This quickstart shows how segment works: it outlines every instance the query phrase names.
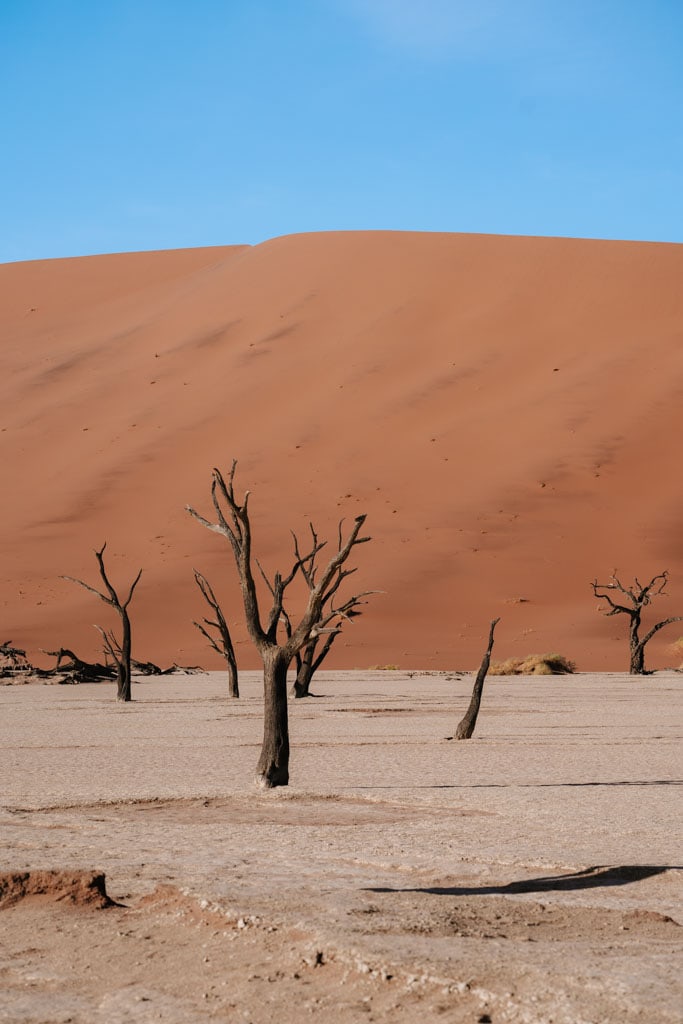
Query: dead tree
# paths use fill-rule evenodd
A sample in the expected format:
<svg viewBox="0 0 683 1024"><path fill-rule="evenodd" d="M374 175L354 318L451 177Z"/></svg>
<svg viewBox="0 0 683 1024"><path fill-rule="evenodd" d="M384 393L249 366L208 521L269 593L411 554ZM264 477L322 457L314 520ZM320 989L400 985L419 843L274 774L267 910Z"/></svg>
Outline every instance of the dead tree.
<svg viewBox="0 0 683 1024"><path fill-rule="evenodd" d="M223 656L226 662L228 673L228 688L230 697L239 699L238 672L234 647L227 622L213 591L210 585L204 576L194 569L195 581L203 597L212 610L215 617L215 621L206 618L202 620L204 625L196 621L192 622L206 639L214 650ZM217 631L217 637L209 633L209 629Z"/></svg>
<svg viewBox="0 0 683 1024"><path fill-rule="evenodd" d="M53 651L43 650L44 654L56 658L56 663L53 669L49 670L48 674L64 677L64 681L70 683L90 683L113 680L116 676L115 666L111 664L93 663L87 662L81 659L70 648L61 648Z"/></svg>
<svg viewBox="0 0 683 1024"><path fill-rule="evenodd" d="M345 570L341 565L330 587L325 601L321 609L321 619L301 650L295 654L296 676L291 692L296 699L310 696L310 687L313 676L328 655L336 639L342 631L344 622L350 622L361 614L360 607L368 602L362 599L378 591L368 591L352 596L336 608L333 601L343 581L357 570ZM312 541L313 556L310 560L301 558L297 536L293 533L295 558L300 563L300 570L310 593L315 588L318 570L317 553L320 549L318 537L313 525L309 524ZM283 607L282 618L288 638L292 632L291 619ZM257 559L257 565L266 584L274 597L273 587ZM339 523L338 548L343 545L342 524Z"/></svg>
<svg viewBox="0 0 683 1024"><path fill-rule="evenodd" d="M28 674L33 671L33 667L27 658L25 650L20 649L12 646L11 640L0 644L0 677L11 676L21 674Z"/></svg>
<svg viewBox="0 0 683 1024"><path fill-rule="evenodd" d="M54 668L47 670L38 669L32 666L32 671L43 676L62 676L64 683L81 683L106 681L117 678L116 662L110 663L108 659L105 664L87 662L79 658L71 649L62 648L53 651L43 650L44 654L57 659ZM140 662L131 656L131 670L139 675L152 676L162 676L179 673L190 674L203 671L199 666L182 667L175 663L165 669L149 661ZM107 656L112 646L118 658L121 654L121 648L112 633L108 633L104 648Z"/></svg>
<svg viewBox="0 0 683 1024"><path fill-rule="evenodd" d="M104 649L111 657L116 667L117 685L117 701L131 702L131 627L128 610L133 594L142 574L141 568L130 587L127 598L122 603L107 576L104 564L105 543L100 550L95 552L101 577L106 589L106 594L78 579L68 576L62 576L62 578L78 585L94 594L118 613L121 619L122 629L121 642L117 642L111 633L99 626L95 627L102 633Z"/></svg>
<svg viewBox="0 0 683 1024"><path fill-rule="evenodd" d="M474 685L469 707L465 715L457 726L455 740L463 740L471 738L475 728L480 706L484 682L489 668L491 655L493 648L495 627L500 620L497 618L491 621L487 649L482 660Z"/></svg>
<svg viewBox="0 0 683 1024"><path fill-rule="evenodd" d="M669 617L657 623L641 638L640 633L642 612L654 598L663 594L668 580L668 571L666 570L654 576L647 584L643 586L636 577L632 588L624 586L614 572L611 576L609 583L601 584L596 579L591 585L596 597L607 602L608 609L603 613L608 616L623 614L629 618L630 674L639 675L646 674L644 655L646 646L657 632L671 623L683 620L683 616ZM607 590L615 593L615 601Z"/></svg>
<svg viewBox="0 0 683 1024"><path fill-rule="evenodd" d="M355 546L371 539L359 535L366 517L358 515L348 536L340 542L339 549L332 557L309 592L307 605L298 624L292 627L283 642L278 641L278 627L282 618L284 593L302 567L311 565L324 544L315 541L311 550L303 556L296 556L293 567L286 577L276 572L271 585L272 604L266 620L262 621L252 567L252 542L248 508L248 490L241 506L234 495L234 479L237 462L233 462L227 482L218 469L214 469L211 492L217 522L212 523L188 506L187 511L208 529L225 537L231 546L239 578L248 632L262 659L264 670L264 732L262 749L257 768L257 781L265 788L288 785L289 775L289 751L287 689L287 670L292 660L314 634L327 628L322 610L326 606L331 588L336 588L338 575Z"/></svg>

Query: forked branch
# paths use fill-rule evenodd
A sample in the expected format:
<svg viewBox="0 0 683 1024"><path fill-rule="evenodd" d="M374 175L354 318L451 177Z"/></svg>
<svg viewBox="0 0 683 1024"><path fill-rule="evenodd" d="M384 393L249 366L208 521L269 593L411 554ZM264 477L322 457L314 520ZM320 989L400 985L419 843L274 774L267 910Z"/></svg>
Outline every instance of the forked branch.
<svg viewBox="0 0 683 1024"><path fill-rule="evenodd" d="M338 550L319 574L316 569L316 558L323 546L311 526L311 548L303 554L294 534L294 562L288 574L276 573L271 581L257 560L257 566L270 593L272 603L265 625L261 618L251 560L251 532L247 507L248 491L241 506L234 495L235 461L227 480L214 468L211 493L216 519L213 523L187 505L187 512L205 527L226 537L232 549L240 583L248 632L262 658L264 669L264 738L257 769L258 783L267 788L287 785L289 777L289 745L287 695L287 672L290 664L310 641L314 646L321 634L312 638L314 628L327 631L334 621L351 621L355 610L354 603L334 607L332 600L341 583L350 574L343 567L355 546L371 539L359 535L366 516L358 516L345 540L340 525ZM307 605L298 625L294 626L284 606L284 594L299 572L309 588ZM278 628L283 623L287 639L279 643ZM330 628L329 636L338 633L338 629Z"/></svg>
<svg viewBox="0 0 683 1024"><path fill-rule="evenodd" d="M211 491L212 501L218 522L213 523L202 516L191 506L185 506L188 513L208 529L224 536L230 543L237 567L245 612L246 625L251 639L260 651L268 642L267 634L262 625L251 563L251 532L248 511L249 491L245 493L242 506L237 502L234 492L234 478L237 464L234 460L227 481L216 467L213 471Z"/></svg>
<svg viewBox="0 0 683 1024"><path fill-rule="evenodd" d="M633 587L626 587L617 576L616 571L611 575L609 583L600 583L596 580L591 584L595 597L606 602L605 616L623 614L629 619L630 674L645 674L644 653L646 645L659 630L674 622L683 621L683 616L669 617L654 624L641 639L640 634L642 612L657 596L664 595L669 576L668 571L664 570L651 578L649 582L643 585L636 576ZM614 600L612 594L622 594L622 600Z"/></svg>
<svg viewBox="0 0 683 1024"><path fill-rule="evenodd" d="M100 591L80 579L64 575L62 578L79 586L93 594L116 611L120 615L122 626L122 638L119 645L113 638L113 634L109 633L100 626L95 626L102 634L105 652L111 656L116 666L118 683L117 699L126 702L131 701L131 628L128 608L142 573L141 568L130 586L127 597L122 602L108 577L104 563L105 543L95 554L106 593Z"/></svg>
<svg viewBox="0 0 683 1024"><path fill-rule="evenodd" d="M231 697L239 698L238 674L235 651L227 621L211 586L206 578L198 571L194 570L195 581L204 599L214 613L215 621L207 618L202 619L203 624L196 621L193 623L215 651L224 657L228 668L229 693ZM217 636L210 633L209 629L216 631Z"/></svg>

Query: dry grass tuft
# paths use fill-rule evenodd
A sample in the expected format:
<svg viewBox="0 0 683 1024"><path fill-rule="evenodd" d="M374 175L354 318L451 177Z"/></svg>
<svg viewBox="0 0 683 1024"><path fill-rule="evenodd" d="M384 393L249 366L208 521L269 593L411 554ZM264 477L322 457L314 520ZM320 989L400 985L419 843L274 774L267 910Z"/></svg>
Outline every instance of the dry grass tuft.
<svg viewBox="0 0 683 1024"><path fill-rule="evenodd" d="M492 663L489 669L489 675L546 675L569 674L576 672L576 664L562 655L553 653L540 655L534 654L521 658L510 658L505 661Z"/></svg>
<svg viewBox="0 0 683 1024"><path fill-rule="evenodd" d="M677 658L683 657L683 637L680 637L671 644L670 648L674 654ZM683 671L683 661L678 668L679 671Z"/></svg>

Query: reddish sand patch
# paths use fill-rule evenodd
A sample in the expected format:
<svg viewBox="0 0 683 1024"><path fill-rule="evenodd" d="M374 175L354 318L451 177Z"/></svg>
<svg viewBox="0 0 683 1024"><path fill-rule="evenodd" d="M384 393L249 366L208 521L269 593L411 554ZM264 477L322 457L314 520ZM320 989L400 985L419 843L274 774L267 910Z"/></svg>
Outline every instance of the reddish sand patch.
<svg viewBox="0 0 683 1024"><path fill-rule="evenodd" d="M58 903L71 906L99 909L114 905L106 892L104 874L92 871L76 870L33 870L21 872L0 872L0 908L5 909L17 903L25 901L47 903Z"/></svg>
<svg viewBox="0 0 683 1024"><path fill-rule="evenodd" d="M250 489L256 549L269 571L289 565L290 527L303 532L312 518L322 535L335 536L337 519L366 511L374 542L358 551L358 586L386 591L336 645L335 666L472 667L479 659L490 619L501 614L496 657L559 651L585 669L626 668L626 623L599 615L588 582L617 568L627 577L671 570L670 596L653 609L664 617L683 610L683 550L679 526L683 491L678 449L683 430L683 247L678 245L490 236L377 232L287 236L259 245L10 264L0 267L2 345L0 349L0 444L6 492L0 553L0 603L6 636L32 652L65 644L90 657L99 644L92 622L106 622L106 608L57 577L63 572L96 582L93 549L107 539L112 577L122 584L145 569L133 606L138 658L219 665L190 623L202 610L190 569L206 571L234 623L242 666L257 664L240 623L239 600L227 546L187 517L185 504L207 511L211 468L240 459L238 487ZM667 646L682 631L672 627L652 642L651 667L676 663Z"/></svg>

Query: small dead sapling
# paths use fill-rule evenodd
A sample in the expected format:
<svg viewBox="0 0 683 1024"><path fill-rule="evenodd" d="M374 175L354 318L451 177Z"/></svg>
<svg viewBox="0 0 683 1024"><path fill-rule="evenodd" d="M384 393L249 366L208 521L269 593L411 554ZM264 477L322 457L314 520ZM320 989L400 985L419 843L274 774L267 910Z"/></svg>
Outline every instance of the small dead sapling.
<svg viewBox="0 0 683 1024"><path fill-rule="evenodd" d="M131 626L128 608L142 573L141 568L130 587L127 598L122 602L107 575L104 563L105 544L95 553L101 578L104 584L106 593L102 593L92 586L79 579L64 575L62 578L79 586L92 593L117 612L121 620L121 640L117 641L112 633L100 626L96 626L102 636L104 650L111 658L116 667L117 687L117 700L123 702L131 702L131 651L132 647Z"/></svg>

